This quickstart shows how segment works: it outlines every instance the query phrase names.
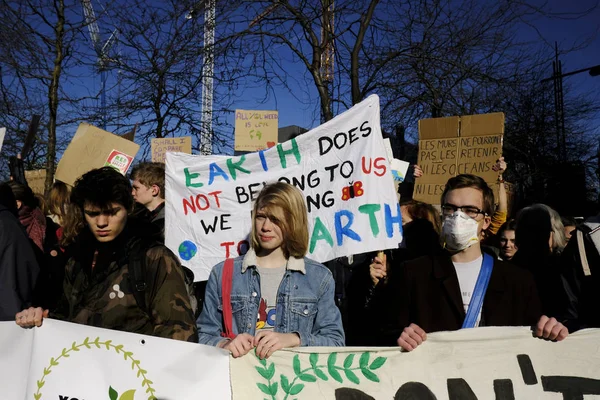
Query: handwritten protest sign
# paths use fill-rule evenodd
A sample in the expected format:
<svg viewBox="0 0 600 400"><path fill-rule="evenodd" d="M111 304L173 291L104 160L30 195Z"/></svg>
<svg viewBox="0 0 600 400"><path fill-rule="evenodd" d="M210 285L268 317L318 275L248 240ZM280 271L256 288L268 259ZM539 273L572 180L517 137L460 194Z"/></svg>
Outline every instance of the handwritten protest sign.
<svg viewBox="0 0 600 400"><path fill-rule="evenodd" d="M309 257L321 262L338 257L364 252L397 247L402 238L401 216L380 129L379 97L372 96L345 113L305 134L267 150L235 157L185 155L180 153L168 153L166 167L166 244L195 274L197 280L207 280L212 266L228 257L237 257L248 249L248 236L251 230L251 206L265 182L285 181L292 184L302 191L306 199L309 223Z"/></svg>
<svg viewBox="0 0 600 400"><path fill-rule="evenodd" d="M152 161L164 163L165 161L167 151L168 152L180 152L184 153L191 154L192 150L192 138L188 136L189 137L165 138L154 138L151 143Z"/></svg>
<svg viewBox="0 0 600 400"><path fill-rule="evenodd" d="M81 123L78 128L74 136L59 162L54 178L70 185L74 185L76 179L85 173L95 168L99 168L108 165L113 167L118 170L123 174L126 173L139 149L139 145L106 131L85 123Z"/></svg>
<svg viewBox="0 0 600 400"><path fill-rule="evenodd" d="M428 334L427 341L412 352L400 352L398 348L328 348L318 347L276 351L268 360L259 360L252 351L246 356L230 360L233 400L249 400L265 398L276 400L295 398L302 399L349 399L364 400L381 399L448 400L571 399L591 399L600 397L600 352L597 345L600 335L600 330L596 329L577 332L561 342L556 343L533 338L528 327L490 327Z"/></svg>
<svg viewBox="0 0 600 400"><path fill-rule="evenodd" d="M272 111L244 110L237 109L235 115L235 126L234 149L238 151L254 151L261 150L275 146L278 141L278 111Z"/></svg>
<svg viewBox="0 0 600 400"><path fill-rule="evenodd" d="M495 183L498 174L491 169L502 154L502 148L504 128L504 113L498 113L488 114L454 117L427 119L419 121L419 152L418 163L423 170L423 176L416 181L413 197L418 200L433 204L439 204L441 195L448 179L459 174L473 174L481 177L489 184Z"/></svg>

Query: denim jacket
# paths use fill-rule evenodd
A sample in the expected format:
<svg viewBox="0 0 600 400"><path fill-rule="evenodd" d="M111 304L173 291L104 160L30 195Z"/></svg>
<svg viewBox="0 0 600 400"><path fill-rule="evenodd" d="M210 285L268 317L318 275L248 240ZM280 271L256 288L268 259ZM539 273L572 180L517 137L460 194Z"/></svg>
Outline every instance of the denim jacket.
<svg viewBox="0 0 600 400"><path fill-rule="evenodd" d="M274 331L284 333L299 333L301 346L344 346L345 340L340 313L334 301L335 284L331 272L323 265L307 258L289 258L286 270L277 293L276 316ZM232 327L235 334L248 333L254 337L261 296L260 276L256 267L256 255L251 248L246 255L235 259L234 264L231 300L233 318ZM216 345L224 338L220 336L223 329L222 276L224 261L213 268L207 283L203 310L197 321L200 344Z"/></svg>

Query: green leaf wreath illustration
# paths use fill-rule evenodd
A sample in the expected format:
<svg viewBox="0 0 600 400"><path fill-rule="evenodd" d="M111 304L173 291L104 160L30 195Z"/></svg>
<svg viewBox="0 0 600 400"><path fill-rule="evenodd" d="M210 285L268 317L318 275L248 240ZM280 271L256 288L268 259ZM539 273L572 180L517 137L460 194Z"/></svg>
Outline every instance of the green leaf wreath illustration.
<svg viewBox="0 0 600 400"><path fill-rule="evenodd" d="M137 368L137 377L142 379L142 388L146 387L146 393L148 396L148 400L156 400L155 394L155 390L152 386L153 382L146 377L147 371L140 367L140 361L134 358L132 352L123 350L124 345L114 345L111 340L101 341L99 337L92 341L87 336L80 345L75 342L69 347L63 348L59 356L55 358L52 357L48 366L44 368L42 377L37 382L37 391L33 394L34 400L40 400L42 396L42 389L45 383L46 378L49 376L53 369L59 365L59 360L70 357L70 353L79 352L82 348L89 349L97 348L98 349L114 350L118 354L122 354L125 361L131 361L131 369L134 370ZM114 388L109 387L108 394L110 400L133 400L134 396L135 390L129 390L123 393L117 399L118 393Z"/></svg>
<svg viewBox="0 0 600 400"><path fill-rule="evenodd" d="M276 368L275 363L257 357L261 366L254 367L259 374L266 382L257 382L256 384L260 391L273 400L279 399L278 392L281 388L283 400L287 400L291 396L297 396L304 388L306 383L313 383L319 380L326 381L330 378L340 383L344 383L344 379L359 386L363 377L369 381L379 383L380 379L374 371L383 366L387 359L386 357L377 357L371 361L371 352L351 353L346 356L340 365L338 365L338 352L328 354L330 355L319 365L319 353L309 353L307 365L303 369L300 354L295 354L292 361L294 376L279 375L279 382L275 379ZM358 355L358 364L356 362Z"/></svg>

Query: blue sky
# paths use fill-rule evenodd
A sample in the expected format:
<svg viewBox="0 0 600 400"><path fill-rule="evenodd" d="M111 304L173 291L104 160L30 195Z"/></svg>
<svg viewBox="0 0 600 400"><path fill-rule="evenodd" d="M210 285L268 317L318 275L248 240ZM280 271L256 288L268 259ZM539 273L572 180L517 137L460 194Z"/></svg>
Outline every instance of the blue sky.
<svg viewBox="0 0 600 400"><path fill-rule="evenodd" d="M551 16L537 18L531 27L524 25L518 33L520 39L532 42L538 46L547 47L549 51L553 51L556 40L562 52L578 46L587 38L587 47L564 54L560 57L563 63L563 73L600 64L600 6L591 13L584 18L574 19L570 16L559 18ZM317 106L306 106L306 103L318 104L318 97L310 76L302 64L290 64L290 68L296 71L298 80L304 79L308 84L297 88L293 94L284 89L277 89L269 97L267 102L258 107L262 109L277 109L279 113L279 126L296 125L307 128L315 127L319 122L319 116ZM571 85L574 93L590 93L595 100L600 101L600 77L591 77L586 73L565 78L565 86ZM598 0L579 0L575 1L549 0L543 10L549 14L570 13L579 13L598 4ZM257 101L264 99L264 91L246 90L234 104L234 108L247 109L257 108ZM551 76L551 63L548 67L548 75ZM228 122L233 123L233 115ZM600 135L600 127L596 132ZM299 98L303 101L298 101L295 97Z"/></svg>

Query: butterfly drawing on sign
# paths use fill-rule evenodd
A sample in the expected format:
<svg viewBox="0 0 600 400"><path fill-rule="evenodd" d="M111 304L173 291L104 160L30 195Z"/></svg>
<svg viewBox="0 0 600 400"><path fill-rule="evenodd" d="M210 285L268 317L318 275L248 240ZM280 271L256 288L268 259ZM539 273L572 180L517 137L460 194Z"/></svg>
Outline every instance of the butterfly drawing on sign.
<svg viewBox="0 0 600 400"><path fill-rule="evenodd" d="M355 182L351 182L350 181L349 186L342 188L342 200L344 201L348 201L349 199L362 196L364 194L364 190L362 186L362 182L361 181L357 181Z"/></svg>

